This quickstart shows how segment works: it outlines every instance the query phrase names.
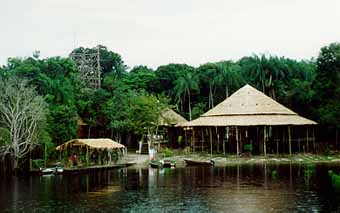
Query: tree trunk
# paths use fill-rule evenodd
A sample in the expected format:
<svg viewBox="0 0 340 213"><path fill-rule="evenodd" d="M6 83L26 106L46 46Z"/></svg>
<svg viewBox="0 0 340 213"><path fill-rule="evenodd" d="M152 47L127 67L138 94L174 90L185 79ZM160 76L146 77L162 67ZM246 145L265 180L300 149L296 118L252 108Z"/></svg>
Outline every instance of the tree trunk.
<svg viewBox="0 0 340 213"><path fill-rule="evenodd" d="M17 157L13 156L13 170L15 174L18 169L18 161Z"/></svg>
<svg viewBox="0 0 340 213"><path fill-rule="evenodd" d="M211 127L209 127L210 143L210 148L211 154L212 156L212 150L213 152L212 148L213 150L212 146L213 147L212 143L213 145L212 132Z"/></svg>
<svg viewBox="0 0 340 213"><path fill-rule="evenodd" d="M225 88L226 94L226 98L230 97L229 96L229 93L228 86L227 84Z"/></svg>
<svg viewBox="0 0 340 213"><path fill-rule="evenodd" d="M211 106L212 109L214 106L213 99L212 88L211 84L209 84L209 94Z"/></svg>

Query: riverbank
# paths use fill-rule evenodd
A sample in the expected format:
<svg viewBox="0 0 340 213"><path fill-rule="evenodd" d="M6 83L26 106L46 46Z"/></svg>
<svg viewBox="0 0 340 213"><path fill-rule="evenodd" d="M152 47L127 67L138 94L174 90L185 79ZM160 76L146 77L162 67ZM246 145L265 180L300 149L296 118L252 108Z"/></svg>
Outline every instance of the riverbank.
<svg viewBox="0 0 340 213"><path fill-rule="evenodd" d="M235 155L214 155L202 153L188 154L183 154L174 152L171 156L166 156L162 153L158 153L157 156L158 159L169 159L176 162L176 167L184 167L185 165L184 159L188 159L206 161L213 159L216 163L216 167L221 167L230 165L245 164L264 164L262 163L271 164L319 164L323 163L334 164L340 164L340 154L329 155L305 154L281 155L275 155L259 156L259 155L243 157L239 157ZM137 167L147 167L149 162L148 155L129 154L125 157L131 162L135 162Z"/></svg>

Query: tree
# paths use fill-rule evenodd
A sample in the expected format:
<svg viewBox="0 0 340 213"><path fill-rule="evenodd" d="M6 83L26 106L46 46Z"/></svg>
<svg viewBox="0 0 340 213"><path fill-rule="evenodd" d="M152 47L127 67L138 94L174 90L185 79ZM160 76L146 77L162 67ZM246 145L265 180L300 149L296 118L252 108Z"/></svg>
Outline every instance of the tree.
<svg viewBox="0 0 340 213"><path fill-rule="evenodd" d="M151 144L152 142L152 136L157 135L157 131L160 124L161 113L168 107L166 103L164 103L154 96L146 93L140 93L130 92L129 97L129 106L127 116L131 130L135 133L139 135L147 135L151 136Z"/></svg>
<svg viewBox="0 0 340 213"><path fill-rule="evenodd" d="M121 77L126 74L127 67L119 54L112 51L109 51L106 46L101 45L97 45L99 46L91 48L79 47L73 50L70 54L70 55L74 53L83 53L88 54L93 53L97 53L97 49L99 48L100 60L100 64L102 69L101 71L103 75L104 76L109 73L113 73L120 78Z"/></svg>
<svg viewBox="0 0 340 213"><path fill-rule="evenodd" d="M228 98L229 96L229 89L232 87L236 87L236 88L240 87L240 85L242 81L240 74L241 68L240 66L229 61L225 61L227 62L221 62L217 63L218 74L215 81L219 83L218 84L224 87L225 89L225 98Z"/></svg>
<svg viewBox="0 0 340 213"><path fill-rule="evenodd" d="M155 90L153 83L155 80L155 76L156 78L155 72L151 69L145 66L136 66L122 79L123 83L130 89L135 90L144 90L148 92L151 92Z"/></svg>
<svg viewBox="0 0 340 213"><path fill-rule="evenodd" d="M274 99L276 99L276 95L275 91L276 83L279 82L284 75L284 71L286 68L284 63L278 58L274 56L266 57L264 54L260 57L256 55L251 56L253 57L246 57L240 60L240 64L244 72L244 76L246 76L248 81L251 82L259 88L261 88L262 92L267 94Z"/></svg>
<svg viewBox="0 0 340 213"><path fill-rule="evenodd" d="M210 109L214 107L214 95L217 84L219 80L217 77L219 74L218 72L220 71L216 63L206 63L197 68L197 72L199 73L200 80L201 78L202 85L206 84L209 88L208 89L208 108Z"/></svg>
<svg viewBox="0 0 340 213"><path fill-rule="evenodd" d="M175 81L175 85L174 90L177 98L178 98L182 97L185 93L186 95L187 93L188 99L189 119L192 120L191 107L191 100L190 95L191 97L191 91L193 90L197 91L199 89L198 82L198 76L190 72L186 72Z"/></svg>
<svg viewBox="0 0 340 213"><path fill-rule="evenodd" d="M47 107L42 97L37 94L33 87L29 87L27 81L12 77L8 79L0 79L0 127L2 130L2 134L7 131L7 142L0 146L0 153L3 158L7 155L11 155L13 161L14 169L18 169L18 162L23 157L38 144L39 138L43 132L46 119L45 118L47 111Z"/></svg>
<svg viewBox="0 0 340 213"><path fill-rule="evenodd" d="M328 126L333 126L335 130L335 139L336 145L338 140L338 133L340 126L340 73L340 43L333 43L329 45L321 48L319 55L317 59L317 70L315 79L314 83L314 87L316 94L314 99L316 106L316 114L318 115L318 119L321 124Z"/></svg>

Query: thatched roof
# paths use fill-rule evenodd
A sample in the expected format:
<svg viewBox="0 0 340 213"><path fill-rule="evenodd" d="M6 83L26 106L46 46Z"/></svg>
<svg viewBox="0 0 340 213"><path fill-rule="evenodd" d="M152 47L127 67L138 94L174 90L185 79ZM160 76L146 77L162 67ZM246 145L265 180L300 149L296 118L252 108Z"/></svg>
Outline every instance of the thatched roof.
<svg viewBox="0 0 340 213"><path fill-rule="evenodd" d="M125 148L125 146L116 142L113 141L113 140L105 138L101 138L103 139L73 139L67 142L56 147L56 150L61 151L65 149L67 149L67 147L78 146L87 146L91 148L100 149L112 149Z"/></svg>
<svg viewBox="0 0 340 213"><path fill-rule="evenodd" d="M269 125L314 125L318 123L302 117L296 113L277 102L263 93L254 88L249 85L245 85L225 100L212 109L205 113L197 119L183 124L180 126L246 126Z"/></svg>
<svg viewBox="0 0 340 213"><path fill-rule="evenodd" d="M183 123L187 122L187 120L173 110L169 108L165 110L164 110L161 115L160 118L160 125L162 126L175 125L179 125Z"/></svg>

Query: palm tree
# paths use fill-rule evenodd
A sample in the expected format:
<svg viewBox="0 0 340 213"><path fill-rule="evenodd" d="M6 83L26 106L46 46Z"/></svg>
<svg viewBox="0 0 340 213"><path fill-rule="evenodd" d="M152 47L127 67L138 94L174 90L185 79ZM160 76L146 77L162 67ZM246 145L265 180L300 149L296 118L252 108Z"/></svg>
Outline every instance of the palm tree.
<svg viewBox="0 0 340 213"><path fill-rule="evenodd" d="M225 88L225 95L227 99L229 96L229 90L231 86L239 87L239 85L241 81L241 77L239 73L240 73L241 68L240 66L227 61L228 62L221 62L217 64L218 73L220 73L216 76L215 80L217 83Z"/></svg>
<svg viewBox="0 0 340 213"><path fill-rule="evenodd" d="M191 91L193 90L197 90L199 89L198 82L198 76L193 74L189 72L186 72L185 74L181 76L175 81L175 85L174 90L177 98L179 98L179 99L186 94L187 94L188 98L188 100L189 116L190 120L192 120L191 109L191 97L190 99Z"/></svg>
<svg viewBox="0 0 340 213"><path fill-rule="evenodd" d="M284 68L285 70L285 65L279 58L272 56L271 55L268 59L264 54L260 57L256 55L254 55L247 61L245 67L247 71L249 76L251 76L253 81L256 83L257 87L262 88L262 92L264 93L268 92L267 94L273 98L276 99L275 90L275 81L279 80L284 74L283 73Z"/></svg>

